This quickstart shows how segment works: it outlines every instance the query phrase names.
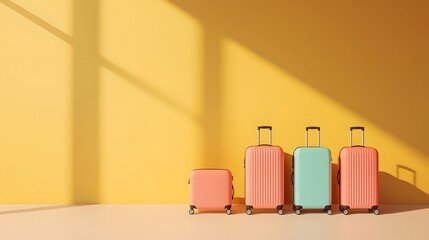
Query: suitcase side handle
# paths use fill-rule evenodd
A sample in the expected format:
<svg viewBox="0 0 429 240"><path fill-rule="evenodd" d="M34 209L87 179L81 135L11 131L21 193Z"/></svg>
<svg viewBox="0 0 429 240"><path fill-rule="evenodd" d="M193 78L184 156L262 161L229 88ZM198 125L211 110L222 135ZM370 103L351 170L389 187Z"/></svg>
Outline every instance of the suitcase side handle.
<svg viewBox="0 0 429 240"><path fill-rule="evenodd" d="M260 130L263 129L269 129L269 144L271 147L272 143L272 126L259 126L257 127L258 131L258 145L262 145L260 143Z"/></svg>
<svg viewBox="0 0 429 240"><path fill-rule="evenodd" d="M314 130L318 130L318 145L320 148L320 127L316 126L310 126L306 127L306 145L308 148L308 130L312 129Z"/></svg>
<svg viewBox="0 0 429 240"><path fill-rule="evenodd" d="M337 180L339 186L340 184L340 169L338 169L337 174Z"/></svg>
<svg viewBox="0 0 429 240"><path fill-rule="evenodd" d="M352 131L355 130L361 130L362 132L362 146L364 146L364 132L365 128L361 126L352 126L354 127L350 127L350 146L353 146L352 141Z"/></svg>

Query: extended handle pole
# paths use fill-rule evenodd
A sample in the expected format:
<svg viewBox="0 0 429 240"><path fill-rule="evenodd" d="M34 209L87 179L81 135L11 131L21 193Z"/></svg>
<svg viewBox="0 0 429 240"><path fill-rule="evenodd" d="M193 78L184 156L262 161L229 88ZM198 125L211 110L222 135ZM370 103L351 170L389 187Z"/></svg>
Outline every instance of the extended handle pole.
<svg viewBox="0 0 429 240"><path fill-rule="evenodd" d="M320 148L320 127L316 126L310 126L306 127L306 145L308 148L308 130L312 129L317 130L318 130L318 145Z"/></svg>
<svg viewBox="0 0 429 240"><path fill-rule="evenodd" d="M362 130L362 146L364 146L364 132L365 128L361 126L353 126L355 127L350 127L350 146L354 146L352 144L352 131L355 130Z"/></svg>
<svg viewBox="0 0 429 240"><path fill-rule="evenodd" d="M260 130L263 129L269 129L269 145L272 145L272 126L258 126L258 145L260 145Z"/></svg>

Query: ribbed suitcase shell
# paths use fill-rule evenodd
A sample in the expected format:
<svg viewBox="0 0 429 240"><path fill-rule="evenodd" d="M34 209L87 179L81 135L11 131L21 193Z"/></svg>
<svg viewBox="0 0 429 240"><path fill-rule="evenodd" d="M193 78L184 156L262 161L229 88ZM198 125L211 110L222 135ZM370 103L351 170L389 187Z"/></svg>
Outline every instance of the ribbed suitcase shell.
<svg viewBox="0 0 429 240"><path fill-rule="evenodd" d="M284 205L284 153L281 147L268 145L261 145L257 146L251 146L246 149L245 156L245 204L254 208L276 208L277 206Z"/></svg>
<svg viewBox="0 0 429 240"><path fill-rule="evenodd" d="M340 174L340 205L347 206L351 208L370 208L379 204L378 187L378 153L375 148L358 146L351 147L346 147L341 149L339 162Z"/></svg>
<svg viewBox="0 0 429 240"><path fill-rule="evenodd" d="M294 173L294 205L300 206L304 208L324 208L331 205L331 154L329 149L322 147L300 147L295 150L293 155Z"/></svg>
<svg viewBox="0 0 429 240"><path fill-rule="evenodd" d="M196 169L191 172L190 181L189 179L190 187L190 205L194 205L197 209L200 208L210 209L221 208L232 204L232 175L229 169Z"/></svg>

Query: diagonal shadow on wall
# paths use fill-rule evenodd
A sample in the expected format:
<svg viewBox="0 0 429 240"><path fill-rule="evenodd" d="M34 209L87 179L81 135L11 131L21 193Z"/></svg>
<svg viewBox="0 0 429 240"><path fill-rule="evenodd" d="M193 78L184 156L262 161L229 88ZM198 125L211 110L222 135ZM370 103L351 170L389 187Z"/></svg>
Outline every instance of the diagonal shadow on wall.
<svg viewBox="0 0 429 240"><path fill-rule="evenodd" d="M1 3L22 16L26 18L37 25L49 32L54 36L55 36L68 43L71 44L73 43L73 38L67 34L63 32L34 14L30 12L24 8L13 2L8 0L0 0L0 4Z"/></svg>
<svg viewBox="0 0 429 240"><path fill-rule="evenodd" d="M429 87L427 66L429 62L429 33L426 28L429 17L425 10L429 8L429 1L418 1L411 4L395 3L385 0L375 3L371 1L362 1L352 4L337 0L322 4L287 1L278 1L270 4L260 1L211 1L171 0L169 1L194 16L206 26L211 26L278 66L289 73L362 116L368 119L426 155L429 155L428 140L429 128L422 128L429 120L429 109L425 106L429 99L426 91Z"/></svg>

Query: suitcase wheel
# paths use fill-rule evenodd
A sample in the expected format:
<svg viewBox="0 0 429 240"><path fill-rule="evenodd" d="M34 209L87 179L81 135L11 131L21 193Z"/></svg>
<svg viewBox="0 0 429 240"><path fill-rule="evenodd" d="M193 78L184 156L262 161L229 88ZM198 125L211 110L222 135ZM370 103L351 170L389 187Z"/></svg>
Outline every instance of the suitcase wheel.
<svg viewBox="0 0 429 240"><path fill-rule="evenodd" d="M296 215L300 215L302 207L303 206L297 205L293 205L292 208Z"/></svg>
<svg viewBox="0 0 429 240"><path fill-rule="evenodd" d="M246 210L247 215L251 215L252 214L252 210L250 208Z"/></svg>
<svg viewBox="0 0 429 240"><path fill-rule="evenodd" d="M348 215L349 212L348 209L345 209L342 211L344 215Z"/></svg>
<svg viewBox="0 0 429 240"><path fill-rule="evenodd" d="M276 208L278 214L281 215L283 214L283 205L278 205Z"/></svg>
<svg viewBox="0 0 429 240"><path fill-rule="evenodd" d="M324 212L325 212L329 215L331 215L332 214L331 205L327 205L326 207L325 205Z"/></svg>
<svg viewBox="0 0 429 240"><path fill-rule="evenodd" d="M226 209L226 214L229 215L232 213L231 209Z"/></svg>
<svg viewBox="0 0 429 240"><path fill-rule="evenodd" d="M189 214L192 215L194 214L194 209L192 207L189 211Z"/></svg>
<svg viewBox="0 0 429 240"><path fill-rule="evenodd" d="M379 215L379 211L378 206L374 206L369 209L368 210L369 212L373 212L375 215Z"/></svg>

